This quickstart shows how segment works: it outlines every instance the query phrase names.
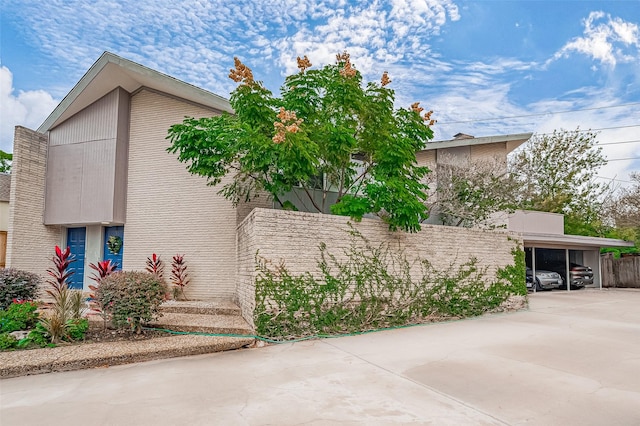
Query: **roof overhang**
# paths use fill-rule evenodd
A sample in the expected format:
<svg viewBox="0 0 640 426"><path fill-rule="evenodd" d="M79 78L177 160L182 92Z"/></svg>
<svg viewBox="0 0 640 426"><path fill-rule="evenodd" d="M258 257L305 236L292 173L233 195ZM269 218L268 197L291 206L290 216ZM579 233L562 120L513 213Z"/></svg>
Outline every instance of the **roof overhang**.
<svg viewBox="0 0 640 426"><path fill-rule="evenodd" d="M109 52L104 52L47 118L39 128L38 132L44 133L57 126L116 88L121 87L128 92L132 93L144 87L152 89L222 112L234 113L228 100L222 97L205 90L116 55Z"/></svg>
<svg viewBox="0 0 640 426"><path fill-rule="evenodd" d="M443 141L436 141L427 143L423 151L451 148L471 146L498 143L506 143L507 153L511 152L530 139L533 133L519 133L521 134L498 135L494 136L478 137L462 139L455 139Z"/></svg>
<svg viewBox="0 0 640 426"><path fill-rule="evenodd" d="M554 248L585 249L598 249L604 247L633 247L635 243L618 239L568 235L529 233L521 233L525 247Z"/></svg>

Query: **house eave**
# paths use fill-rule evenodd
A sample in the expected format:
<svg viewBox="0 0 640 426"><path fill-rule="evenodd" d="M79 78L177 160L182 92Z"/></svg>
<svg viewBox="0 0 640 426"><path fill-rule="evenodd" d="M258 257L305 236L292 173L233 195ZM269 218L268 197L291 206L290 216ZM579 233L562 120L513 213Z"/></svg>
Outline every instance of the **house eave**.
<svg viewBox="0 0 640 426"><path fill-rule="evenodd" d="M37 130L41 133L45 133L57 126L119 86L131 94L142 87L146 87L222 112L234 113L228 100L220 96L195 86L105 51L98 60L94 63Z"/></svg>
<svg viewBox="0 0 640 426"><path fill-rule="evenodd" d="M507 153L511 152L528 140L529 140L534 133L518 133L520 134L497 135L493 136L477 137L465 139L456 139L441 141L435 141L427 143L423 151L427 151L441 149L461 147L481 145L497 143L507 143Z"/></svg>

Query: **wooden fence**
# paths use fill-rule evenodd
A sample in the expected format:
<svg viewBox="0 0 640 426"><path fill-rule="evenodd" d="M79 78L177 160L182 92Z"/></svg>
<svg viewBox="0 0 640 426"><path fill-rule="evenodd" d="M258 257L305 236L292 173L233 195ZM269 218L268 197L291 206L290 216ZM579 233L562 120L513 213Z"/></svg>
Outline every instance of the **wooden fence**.
<svg viewBox="0 0 640 426"><path fill-rule="evenodd" d="M636 288L640 288L640 256L628 256L615 259L612 254L606 254L602 259L602 283L603 287Z"/></svg>
<svg viewBox="0 0 640 426"><path fill-rule="evenodd" d="M5 231L0 231L0 268L4 268L5 267L6 259L6 250L7 236L7 232Z"/></svg>

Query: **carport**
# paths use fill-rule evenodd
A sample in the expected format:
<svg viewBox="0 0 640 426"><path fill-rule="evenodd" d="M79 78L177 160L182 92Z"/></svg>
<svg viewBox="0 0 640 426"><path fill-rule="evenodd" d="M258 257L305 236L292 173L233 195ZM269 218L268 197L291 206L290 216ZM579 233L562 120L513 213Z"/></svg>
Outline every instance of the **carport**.
<svg viewBox="0 0 640 426"><path fill-rule="evenodd" d="M533 272L534 281L537 269L548 269L561 275L564 281L564 289L571 290L571 280L570 271L572 265L579 265L591 268L593 275L593 282L585 286L602 289L600 253L600 249L604 247L631 247L634 243L616 239L569 235L564 235L564 216L560 214L532 211L526 211L518 210L508 218L508 230L520 233L524 243L526 264Z"/></svg>

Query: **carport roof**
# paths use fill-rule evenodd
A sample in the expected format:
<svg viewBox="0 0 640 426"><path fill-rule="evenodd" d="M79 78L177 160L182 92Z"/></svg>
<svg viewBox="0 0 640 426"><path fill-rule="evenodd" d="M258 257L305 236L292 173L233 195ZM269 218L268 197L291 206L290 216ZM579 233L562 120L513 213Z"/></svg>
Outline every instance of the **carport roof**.
<svg viewBox="0 0 640 426"><path fill-rule="evenodd" d="M549 234L535 233L521 233L525 246L530 247L534 246L544 248L574 248L579 249L609 247L632 247L635 243L617 239L594 237L570 235Z"/></svg>

